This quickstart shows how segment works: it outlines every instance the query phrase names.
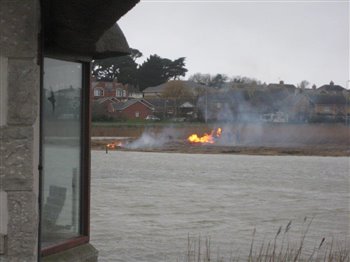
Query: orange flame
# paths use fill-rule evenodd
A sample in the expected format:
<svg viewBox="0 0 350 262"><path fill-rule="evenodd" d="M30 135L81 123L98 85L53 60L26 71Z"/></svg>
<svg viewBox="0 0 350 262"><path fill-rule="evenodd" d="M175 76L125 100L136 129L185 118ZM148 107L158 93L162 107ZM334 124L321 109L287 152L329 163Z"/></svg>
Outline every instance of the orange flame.
<svg viewBox="0 0 350 262"><path fill-rule="evenodd" d="M193 134L188 137L187 140L192 143L210 144L214 144L215 143L215 139L220 137L223 129L219 128L215 130L212 130L210 134L206 134L206 133L202 136L198 136L197 134Z"/></svg>
<svg viewBox="0 0 350 262"><path fill-rule="evenodd" d="M117 142L117 143L115 142L111 142L113 143L106 144L106 147L109 149L116 149L118 147L123 147L123 143L121 142Z"/></svg>
<svg viewBox="0 0 350 262"><path fill-rule="evenodd" d="M116 144L115 143L112 143L108 144L105 146L109 149L115 149L116 148Z"/></svg>

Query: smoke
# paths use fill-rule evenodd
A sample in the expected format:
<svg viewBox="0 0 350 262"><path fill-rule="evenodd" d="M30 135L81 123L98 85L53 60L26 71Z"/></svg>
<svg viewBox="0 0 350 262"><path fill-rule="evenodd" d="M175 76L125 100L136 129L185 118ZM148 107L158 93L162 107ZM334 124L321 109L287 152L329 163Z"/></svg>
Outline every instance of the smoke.
<svg viewBox="0 0 350 262"><path fill-rule="evenodd" d="M130 149L147 149L163 147L164 145L165 144L175 140L176 139L178 139L182 132L178 132L174 129L170 127L169 128L165 128L160 131L156 131L151 129L147 130L145 130L139 138L134 141L127 144L123 147Z"/></svg>
<svg viewBox="0 0 350 262"><path fill-rule="evenodd" d="M217 92L211 94L207 97L205 96L200 97L197 105L204 120L222 128L222 136L216 140L216 145L225 146L234 146L259 145L261 142L261 138L263 130L262 127L263 123L261 120L261 112L265 109L259 108L252 104L248 95L244 91L236 90L235 91Z"/></svg>
<svg viewBox="0 0 350 262"><path fill-rule="evenodd" d="M329 143L334 140L334 136L319 132L316 135L312 127L305 125L280 124L289 120L294 117L289 105L293 104L303 98L299 93L295 94L279 89L264 90L242 89L233 89L231 90L218 90L199 97L197 105L198 112L202 119L206 121L213 130L219 127L223 129L220 137L215 137L213 146L265 146L272 147L276 146L291 147L319 144L320 142L325 143ZM187 141L184 132L192 129L192 131L196 130L201 137L205 133L210 134L211 130L207 126L203 126L204 131L191 127L187 128L171 127L162 129L161 131L149 129L144 132L141 137L125 146L127 148L133 149L152 148L159 148L178 139L183 142ZM288 118L283 118L286 114Z"/></svg>

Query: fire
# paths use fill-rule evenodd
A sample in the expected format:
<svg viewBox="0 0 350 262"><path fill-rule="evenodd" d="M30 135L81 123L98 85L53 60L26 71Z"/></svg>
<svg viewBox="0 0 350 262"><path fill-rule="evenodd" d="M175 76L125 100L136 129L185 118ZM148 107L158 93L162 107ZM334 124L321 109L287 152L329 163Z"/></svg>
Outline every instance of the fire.
<svg viewBox="0 0 350 262"><path fill-rule="evenodd" d="M123 143L121 142L111 142L113 143L106 144L106 148L108 149L112 149L112 150L117 148L118 147L123 147Z"/></svg>
<svg viewBox="0 0 350 262"><path fill-rule="evenodd" d="M109 149L115 149L116 148L116 144L115 143L112 143L108 144L105 146Z"/></svg>
<svg viewBox="0 0 350 262"><path fill-rule="evenodd" d="M202 136L198 136L197 134L193 134L188 137L187 140L192 143L210 144L214 144L215 143L215 139L219 138L221 136L222 130L221 128L217 128L216 130L212 130L210 134L206 134L206 133Z"/></svg>

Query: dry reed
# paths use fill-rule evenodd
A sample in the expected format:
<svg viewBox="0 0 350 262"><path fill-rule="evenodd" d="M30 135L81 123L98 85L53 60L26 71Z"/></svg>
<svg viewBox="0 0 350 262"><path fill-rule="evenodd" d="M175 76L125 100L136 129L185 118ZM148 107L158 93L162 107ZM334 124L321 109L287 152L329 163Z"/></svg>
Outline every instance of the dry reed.
<svg viewBox="0 0 350 262"><path fill-rule="evenodd" d="M237 262L241 261L256 262L300 262L302 261L309 262L313 261L318 262L350 262L350 250L348 241L338 242L336 243L333 238L327 239L324 237L317 243L311 252L305 248L305 240L313 219L314 218L308 219L305 216L304 221L305 226L301 233L300 241L296 244L292 244L286 241L293 221L289 221L285 228L281 226L274 237L272 243L270 240L267 244L263 242L260 246L255 247L255 241L256 229L253 230L249 253L246 257L240 257L239 252L234 253L231 251L228 258L225 259L218 250L216 258L213 258L211 250L211 240L210 236L206 236L204 241L202 240L201 236L194 238L188 235L187 254L185 258L185 262ZM204 248L202 248L202 243L204 242Z"/></svg>

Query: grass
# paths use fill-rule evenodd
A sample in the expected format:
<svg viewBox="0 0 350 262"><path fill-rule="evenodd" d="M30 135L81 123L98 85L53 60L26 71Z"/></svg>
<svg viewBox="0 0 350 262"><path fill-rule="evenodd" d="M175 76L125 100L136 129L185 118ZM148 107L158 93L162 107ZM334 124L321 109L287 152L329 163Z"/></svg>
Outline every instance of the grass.
<svg viewBox="0 0 350 262"><path fill-rule="evenodd" d="M289 124L269 124L247 123L248 124L233 123L228 125L220 124L191 123L187 122L179 122L171 123L159 121L159 122L135 121L131 121L124 122L92 122L92 136L124 136L126 127L128 133L137 132L143 132L147 128L152 128L159 130L169 127L179 131L185 131L182 133L202 133L216 127L222 126L226 130L230 130L235 131L240 129L241 139L253 145L257 145L262 143L267 144L275 143L276 144L289 144L297 146L302 145L320 145L324 144L333 145L350 145L349 139L350 135L350 128L343 125L335 124L301 124L297 125Z"/></svg>
<svg viewBox="0 0 350 262"><path fill-rule="evenodd" d="M215 256L212 255L212 245L210 236L207 236L203 241L200 236L197 238L190 237L188 234L185 262L237 262L241 261L256 262L297 262L302 261L309 262L313 261L322 262L350 262L350 250L349 243L337 242L332 239L321 238L318 244L317 242L312 250L306 250L305 244L305 240L313 219L312 217L308 222L305 216L304 221L305 226L301 233L301 237L298 243L291 243L287 241L288 237L288 233L292 224L292 220L284 227L280 227L271 241L255 246L255 237L256 231L254 228L250 245L249 254L241 257L239 254L234 254L232 251L227 258L220 255L219 249Z"/></svg>

